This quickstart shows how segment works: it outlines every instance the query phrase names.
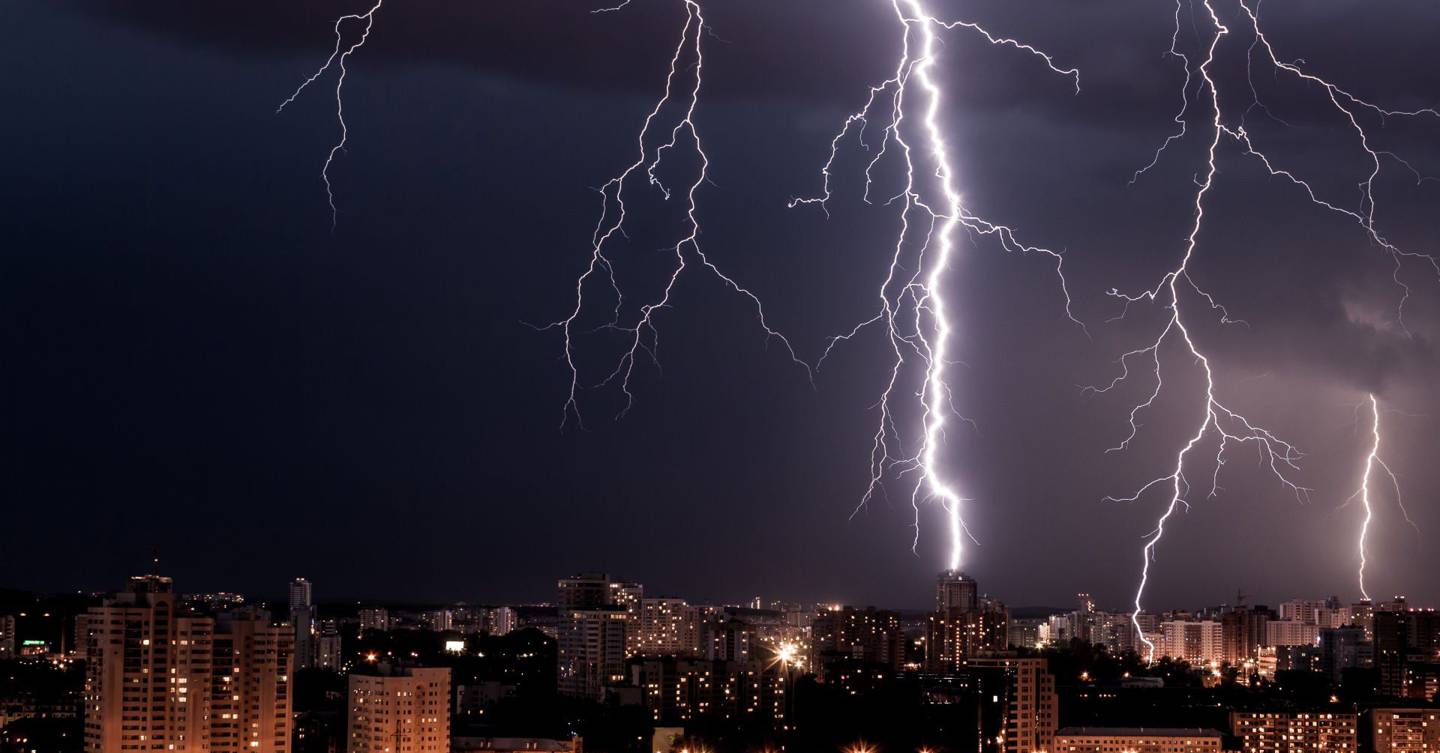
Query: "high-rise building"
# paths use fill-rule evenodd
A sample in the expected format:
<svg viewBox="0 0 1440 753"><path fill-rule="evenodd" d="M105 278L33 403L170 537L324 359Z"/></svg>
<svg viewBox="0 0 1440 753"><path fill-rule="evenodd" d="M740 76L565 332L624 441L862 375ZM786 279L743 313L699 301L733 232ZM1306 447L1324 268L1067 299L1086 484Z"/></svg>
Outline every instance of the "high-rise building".
<svg viewBox="0 0 1440 753"><path fill-rule="evenodd" d="M1161 619L1158 614L1147 612L1137 612L1132 617L1132 624L1136 626L1136 631L1134 647L1137 652L1144 653L1145 645L1143 639L1148 639L1157 644L1163 639L1160 629Z"/></svg>
<svg viewBox="0 0 1440 753"><path fill-rule="evenodd" d="M1185 661L1196 666L1218 666L1224 659L1224 645L1222 623L1208 620L1203 621L1171 620L1161 623L1162 640L1160 650L1162 655Z"/></svg>
<svg viewBox="0 0 1440 753"><path fill-rule="evenodd" d="M444 668L382 669L379 675L350 675L349 681L348 728L348 753L447 753L451 750L450 727L450 669Z"/></svg>
<svg viewBox="0 0 1440 753"><path fill-rule="evenodd" d="M626 611L617 607L590 609L571 609L562 614L559 630L557 679L559 692L563 695L603 700L605 686L623 681L625 677L626 638L631 618Z"/></svg>
<svg viewBox="0 0 1440 753"><path fill-rule="evenodd" d="M818 613L812 620L812 650L811 665L822 682L828 679L828 668L832 663L854 661L887 666L898 670L903 662L903 632L899 613L867 607L861 608L845 606L832 608Z"/></svg>
<svg viewBox="0 0 1440 753"><path fill-rule="evenodd" d="M969 657L1007 650L1009 646L1008 613L1000 602L987 601L973 609L952 608L946 612L935 612L929 616L926 628L926 669L931 672L946 672L955 670Z"/></svg>
<svg viewBox="0 0 1440 753"><path fill-rule="evenodd" d="M84 688L86 753L151 750L227 753L261 750L283 753L289 750L293 634L288 626L274 624L262 610L247 610L214 618L180 611L171 579L156 574L131 578L127 589L88 611L87 674Z"/></svg>
<svg viewBox="0 0 1440 753"><path fill-rule="evenodd" d="M1121 654L1125 652L1137 650L1137 645L1144 646L1135 638L1136 632L1129 613L1094 612L1090 617L1091 642L1103 646L1113 654Z"/></svg>
<svg viewBox="0 0 1440 753"><path fill-rule="evenodd" d="M1380 692L1395 697L1431 701L1435 700L1440 689L1440 614L1431 609L1417 609L1396 605L1376 609L1373 616L1374 652L1374 664L1380 670Z"/></svg>
<svg viewBox="0 0 1440 753"><path fill-rule="evenodd" d="M1364 628L1352 625L1343 627L1321 629L1319 639L1321 671L1325 673L1334 681L1340 681L1345 670L1370 665L1373 659L1372 653L1373 647L1370 641L1366 640Z"/></svg>
<svg viewBox="0 0 1440 753"><path fill-rule="evenodd" d="M307 669L316 666L316 615L312 600L312 585L307 579L297 578L289 584L289 619L294 628L295 635L294 644L296 669Z"/></svg>
<svg viewBox="0 0 1440 753"><path fill-rule="evenodd" d="M640 600L638 608L638 629L629 632L627 655L666 656L688 656L700 653L700 630L698 610L687 603L684 599L672 597L645 597Z"/></svg>
<svg viewBox="0 0 1440 753"><path fill-rule="evenodd" d="M1275 647L1296 646L1312 646L1317 643L1319 635L1319 627L1316 623L1292 619L1270 620L1266 626L1266 645Z"/></svg>
<svg viewBox="0 0 1440 753"><path fill-rule="evenodd" d="M490 634L499 636L507 634L518 628L518 618L515 608L507 606L503 606L492 609L489 616Z"/></svg>
<svg viewBox="0 0 1440 753"><path fill-rule="evenodd" d="M1279 619L1296 621L1306 624L1316 624L1317 613L1325 607L1326 602L1322 600L1290 600L1279 604Z"/></svg>
<svg viewBox="0 0 1440 753"><path fill-rule="evenodd" d="M88 638L90 626L90 616L86 613L80 613L75 615L72 626L70 656L73 660L82 661L87 660L88 646Z"/></svg>
<svg viewBox="0 0 1440 753"><path fill-rule="evenodd" d="M929 672L948 672L957 669L962 659L983 653L1006 650L1009 646L1008 612L1001 602L980 598L977 581L955 570L944 570L937 576L936 611L929 615L926 628L925 665Z"/></svg>
<svg viewBox="0 0 1440 753"><path fill-rule="evenodd" d="M317 668L338 672L344 669L343 663L342 638L335 624L327 620L319 629L315 641L315 664Z"/></svg>
<svg viewBox="0 0 1440 753"><path fill-rule="evenodd" d="M1355 625L1364 629L1367 640L1373 640L1373 620L1374 606L1372 601L1367 598L1351 605L1351 624Z"/></svg>
<svg viewBox="0 0 1440 753"><path fill-rule="evenodd" d="M633 586L614 580L607 573L587 572L559 580L557 584L557 605L561 611L592 609L619 605L619 596L631 592L626 586Z"/></svg>
<svg viewBox="0 0 1440 753"><path fill-rule="evenodd" d="M371 630L382 631L388 631L391 625L389 611L383 607L365 607L358 611L359 626L362 632Z"/></svg>
<svg viewBox="0 0 1440 753"><path fill-rule="evenodd" d="M1005 671L1008 688L1004 727L1000 736L1003 750L1007 753L1034 753L1053 750L1059 717L1059 704L1054 675L1049 672L1047 660L1043 658L994 655L965 659L963 668L998 669Z"/></svg>
<svg viewBox="0 0 1440 753"><path fill-rule="evenodd" d="M1056 732L1054 751L1058 753L1217 753L1221 750L1222 735L1219 731L1202 729L1140 728L1107 728L1067 727Z"/></svg>
<svg viewBox="0 0 1440 753"><path fill-rule="evenodd" d="M936 601L936 612L947 613L952 609L975 610L979 604L978 583L958 570L946 570L941 572L937 578Z"/></svg>
<svg viewBox="0 0 1440 753"><path fill-rule="evenodd" d="M312 585L306 578L296 578L289 585L288 609L293 613L297 609L313 606L312 595Z"/></svg>
<svg viewBox="0 0 1440 753"><path fill-rule="evenodd" d="M0 659L8 659L16 656L17 639L16 634L16 618L12 615L0 615Z"/></svg>
<svg viewBox="0 0 1440 753"><path fill-rule="evenodd" d="M746 661L752 657L755 640L755 632L750 624L741 620L718 617L704 622L701 627L702 654L707 660Z"/></svg>
<svg viewBox="0 0 1440 753"><path fill-rule="evenodd" d="M1267 644L1266 628L1274 614L1266 607L1245 607L1241 606L1230 610L1221 615L1223 660L1233 666L1242 666L1255 663L1258 657L1260 647Z"/></svg>
<svg viewBox="0 0 1440 753"><path fill-rule="evenodd" d="M1231 712L1232 735L1239 738L1245 753L1311 753L1316 750L1331 753L1357 753L1357 714L1350 713L1275 711L1277 712Z"/></svg>
<svg viewBox="0 0 1440 753"><path fill-rule="evenodd" d="M449 631L454 629L454 614L453 610L447 609L438 609L425 612L422 616L423 622L426 628L430 630L441 632Z"/></svg>
<svg viewBox="0 0 1440 753"><path fill-rule="evenodd" d="M1007 644L1013 648L1038 648L1042 647L1041 627L1045 621L1039 618L1031 619L1013 619L1008 622L1007 631Z"/></svg>
<svg viewBox="0 0 1440 753"><path fill-rule="evenodd" d="M606 686L625 680L625 662L628 650L636 646L631 634L636 630L643 599L643 588L638 584L616 580L604 573L582 573L557 581L559 616L557 643L557 677L559 693L567 696L603 699Z"/></svg>
<svg viewBox="0 0 1440 753"><path fill-rule="evenodd" d="M210 710L210 753L252 751L288 751L291 740L291 674L293 666L292 647L295 638L288 626L273 624L262 610L249 609L218 616L214 636L212 698Z"/></svg>
<svg viewBox="0 0 1440 753"><path fill-rule="evenodd" d="M1368 713L1374 753L1433 753L1440 750L1440 710L1433 708L1402 707L1398 708L1371 708Z"/></svg>

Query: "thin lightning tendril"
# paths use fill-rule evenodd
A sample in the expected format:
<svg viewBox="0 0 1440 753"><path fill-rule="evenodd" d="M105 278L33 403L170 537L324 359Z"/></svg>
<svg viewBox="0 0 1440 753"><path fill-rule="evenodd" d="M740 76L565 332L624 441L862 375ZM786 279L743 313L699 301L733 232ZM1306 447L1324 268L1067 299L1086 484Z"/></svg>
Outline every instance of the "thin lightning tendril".
<svg viewBox="0 0 1440 753"><path fill-rule="evenodd" d="M340 138L328 152L321 172L332 217L332 231L338 222L338 212L329 173L330 168L337 154L344 149L348 141L348 126L344 116L343 89L348 71L346 64L349 57L365 44L373 27L375 14L381 9L384 0L378 0L364 13L343 15L334 22L335 46L324 64L298 86L276 109L277 115L297 99L301 93L333 67L338 69L335 87L336 119L340 128ZM347 47L344 41L343 26L350 21L363 22L361 36Z"/></svg>
<svg viewBox="0 0 1440 753"><path fill-rule="evenodd" d="M637 138L637 159L601 187L601 211L593 232L589 264L575 282L575 305L567 317L538 329L559 329L563 335L563 354L570 376L568 393L562 408L562 429L572 418L583 428L580 406L580 390L617 384L626 401L617 418L628 412L635 401L630 386L637 360L642 352L658 363L656 313L670 306L676 284L691 261L687 254L753 307L757 321L768 339L779 340L792 362L811 374L811 367L797 356L789 340L769 324L760 298L719 269L705 253L700 243L701 225L698 215L697 192L709 179L709 161L694 120L703 82L704 62L702 40L709 34L700 4L695 0L682 0L688 15L671 58L663 93L646 116ZM682 142L691 148L700 165L684 194L688 232L668 249L674 261L661 294L639 306L631 321L623 322L626 298L615 276L614 260L607 253L607 245L616 235L625 236L627 184L641 176L668 201L673 193L657 174L666 152L681 149ZM586 312L586 285L602 273L615 302L608 322L598 329L621 334L627 345L608 375L593 385L584 385L576 351L581 316ZM684 110L669 131L668 140L656 145L651 134L667 109L677 106ZM693 74L693 84L677 95L677 81L688 72ZM600 9L596 13L617 12L630 4L627 0L614 6Z"/></svg>
<svg viewBox="0 0 1440 753"><path fill-rule="evenodd" d="M1053 72L1071 78L1079 93L1079 71L1058 66L1050 55L1026 43L995 35L971 21L941 21L931 14L922 0L891 0L901 28L901 52L891 77L871 87L862 109L848 116L830 143L829 157L821 169L822 182L820 195L792 199L789 206L816 205L829 217L833 172L842 144L853 134L865 149L864 131L873 119L883 127L879 148L864 168L864 202L871 203L875 168L892 152L896 153L904 175L902 189L884 204L898 204L899 230L885 277L878 288L878 311L845 333L831 338L816 366L822 365L833 349L875 324L882 329L893 357L887 381L877 403L879 422L872 440L869 484L854 512L859 513L882 489L889 475L915 477L911 493L915 533L911 550L918 550L922 502L935 501L945 514L950 542L949 568L960 568L966 538L973 539L961 513L965 498L941 470L941 452L948 418L971 423L954 410L946 369L952 362L953 318L945 282L954 255L956 234L962 227L974 235L993 237L1006 252L1043 255L1052 259L1069 319L1084 331L1084 325L1073 314L1061 253L1019 241L1013 228L991 222L968 211L956 186L956 172L942 119L944 90L936 73L940 31L962 29L976 32L992 45L1012 47L1039 58ZM912 357L923 370L925 376L917 394L921 428L918 448L908 448L893 408ZM919 186L920 159L932 163L933 195ZM911 114L910 97L919 96L919 109ZM907 127L910 119L917 121L912 133Z"/></svg>
<svg viewBox="0 0 1440 753"><path fill-rule="evenodd" d="M1096 393L1108 392L1132 377L1132 362L1143 362L1155 385L1144 400L1130 408L1128 435L1108 452L1126 450L1138 434L1140 414L1153 406L1163 390L1162 349L1173 342L1200 368L1204 378L1203 416L1180 449L1169 473L1144 483L1130 496L1105 498L1110 501L1134 502L1153 489L1165 489L1168 500L1153 529L1145 535L1139 581L1131 620L1138 638L1147 648L1147 660L1154 661L1156 646L1143 630L1139 618L1152 564L1167 524L1180 507L1188 508L1187 460L1208 439L1217 444L1208 496L1218 495L1220 471L1227 462L1227 451L1238 445L1255 444L1263 464L1287 490L1303 501L1311 491L1292 480L1301 454L1294 446L1222 403L1209 358L1193 339L1187 303L1203 303L1222 324L1242 323L1192 278L1191 269L1205 218L1206 201L1216 182L1218 153L1225 142L1237 143L1242 154L1257 159L1269 174L1298 187L1314 205L1356 221L1370 242L1389 253L1394 264L1393 279L1401 292L1395 319L1403 330L1403 309L1411 291L1399 275L1405 259L1420 259L1440 275L1440 263L1431 255L1401 248L1388 240L1377 227L1373 185L1381 170L1382 155L1394 159L1418 175L1414 168L1397 156L1374 149L1362 117L1440 117L1436 109L1391 110L1378 107L1303 69L1300 63L1282 62L1262 30L1257 10L1242 0L1236 0L1253 39L1246 52L1247 64L1253 64L1258 49L1277 72L1287 72L1306 84L1321 87L1334 109L1345 118L1374 167L1360 184L1361 204L1353 211L1323 197L1304 178L1278 165L1256 146L1241 117L1235 126L1226 121L1221 88L1211 70L1221 44L1233 32L1222 20L1212 0L1200 0L1212 34L1201 61L1192 70L1191 59L1179 50L1180 22L1186 0L1177 0L1171 45L1166 55L1182 61L1185 75L1179 112L1174 119L1178 127L1156 150L1150 162L1135 172L1132 183L1158 164L1170 146L1187 135L1190 124L1186 116L1193 104L1203 102L1209 113L1207 154L1202 174L1196 177L1193 218L1179 265L1165 273L1156 286L1133 296L1112 289L1109 294L1122 302L1121 319L1133 303L1160 303L1169 313L1158 335L1145 346L1124 353L1119 359L1120 373L1109 384L1088 389ZM1258 107L1268 114L1249 76L1252 102L1246 113ZM1191 99L1192 81L1200 94Z"/></svg>

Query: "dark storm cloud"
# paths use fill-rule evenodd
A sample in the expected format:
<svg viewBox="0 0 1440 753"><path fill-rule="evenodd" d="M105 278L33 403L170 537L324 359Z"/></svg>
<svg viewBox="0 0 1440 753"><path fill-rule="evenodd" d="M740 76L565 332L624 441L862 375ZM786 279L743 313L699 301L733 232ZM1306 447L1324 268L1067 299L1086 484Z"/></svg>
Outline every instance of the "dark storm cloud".
<svg viewBox="0 0 1440 753"><path fill-rule="evenodd" d="M389 2L377 13L375 31L362 53L368 64L447 64L523 80L602 90L649 88L663 72L666 55L684 21L683 5L642 0L621 12L597 15L590 12L604 3L569 0L532 0L510 3L441 0ZM829 59L836 49L864 56L875 52L874 38L856 18L884 17L885 9L852 0L828 4L824 12L808 15L792 4L749 1L715 9L707 17L716 36L709 42L719 49L730 48L734 58L747 66L743 90L720 87L712 93L719 96L779 94L806 96L832 91L848 74ZM292 2L281 0L221 4L166 0L138 4L121 0L69 0L72 6L137 28L240 55L324 56L332 42L331 29L337 16L369 8L352 2ZM345 30L356 38L360 26L352 22Z"/></svg>
<svg viewBox="0 0 1440 753"><path fill-rule="evenodd" d="M652 85L684 17L681 3L638 0L617 14L591 14L608 3L552 0L504 3L463 0L413 0L384 6L358 64L448 64L523 80L594 89L632 90ZM896 20L887 3L870 0L734 0L706 5L713 56L727 70L707 87L708 97L784 96L853 107L856 77L889 75ZM949 17L980 22L1001 35L1032 42L1053 53L1058 61L1100 81L1124 80L1124 86L1101 86L1065 114L1128 128L1135 126L1129 110L1171 95L1179 73L1174 60L1165 59L1174 9L1167 3L1139 3L1123 0L1049 6L987 0L975 3L953 3ZM1283 51L1302 40L1305 49L1286 58L1316 61L1335 80L1403 110L1440 102L1440 66L1415 66L1410 58L1387 53L1426 47L1440 9L1420 1L1388 4L1382 15L1369 3L1344 0L1303 6L1271 0L1263 12L1273 42ZM141 29L240 55L324 56L332 43L330 31L337 16L367 10L369 2L258 0L251 2L199 3L182 0L63 0L67 5ZM1053 93L1032 60L1007 52L997 55L969 31L951 32L959 51L956 68L982 72L968 78L964 93L971 105L1023 107L1033 113L1053 111ZM1197 54L1202 18L1183 18L1181 51ZM1248 21L1231 7L1226 20L1238 36L1247 32ZM1389 41L1382 50L1364 46L1376 36ZM346 39L355 39L361 25L351 22ZM1289 114L1303 121L1314 108Z"/></svg>
<svg viewBox="0 0 1440 753"><path fill-rule="evenodd" d="M589 12L600 3L552 0L505 3L446 0L416 0L386 4L376 16L375 29L353 66L445 64L521 80L588 89L652 92L684 18L681 3L638 0L620 12L598 15ZM784 97L851 109L865 96L861 82L878 82L891 75L899 31L888 3L859 0L740 1L708 4L705 15L714 35L707 42L714 71L707 81L706 99ZM1088 117L1130 123L1114 115L1141 100L1164 95L1176 72L1160 56L1168 39L1169 12L1163 7L1146 8L1112 0L1083 8L1062 8L1047 18L1010 4L984 3L965 9L1003 35L1012 35L1053 49L1059 61L1105 78L1118 71L1128 72L1126 87L1100 89L1082 101ZM138 3L121 0L64 0L72 7L146 31L233 54L322 60L332 44L331 29L337 16L367 9L369 3L263 1L221 4L166 0ZM970 104L1044 111L1071 84L1022 54L993 49L971 31L957 30L946 35L958 70L973 70L963 93ZM1116 43L1139 28L1154 33L1155 50ZM346 40L357 38L361 24L349 22Z"/></svg>
<svg viewBox="0 0 1440 753"><path fill-rule="evenodd" d="M903 488L847 523L862 486L885 347L865 337L837 352L814 388L755 331L751 312L702 275L687 275L660 324L664 369L639 372L635 412L611 424L597 396L591 432L556 433L564 385L556 340L519 325L564 313L595 217L594 187L625 161L684 16L679 2L640 0L608 16L572 0L388 0L346 89L352 140L333 171L342 216L333 237L317 170L335 135L333 101L320 90L277 119L273 105L329 52L332 19L363 2L67 0L0 7L26 34L5 49L3 142L14 147L0 193L9 265L0 277L0 333L8 353L0 467L20 510L0 534L0 566L22 585L112 587L110 575L160 542L188 587L274 589L302 569L330 595L543 599L559 572L605 567L695 598L822 597L918 606L943 549L928 507L917 558ZM966 249L953 280L962 321L955 397L982 430L953 437L954 471L977 501L972 520L984 544L971 562L987 587L1012 603L1060 602L1085 589L1116 608L1132 593L1139 538L1153 523L1153 499L1127 506L1097 504L1166 468L1194 410L1194 364L1176 352L1167 361L1168 401L1148 414L1132 451L1108 454L1145 379L1107 396L1085 395L1076 385L1108 381L1117 355L1152 336L1159 312L1140 305L1121 323L1106 289L1141 290L1176 263L1188 225L1201 144L1192 134L1133 187L1128 180L1171 130L1182 74L1171 58L1169 2L950 2L951 14L1040 45L1082 72L1082 94L1031 58L958 30L945 35L949 120L971 207L1067 254L1067 273L1093 341L1064 321L1051 269L1040 259L1004 256L981 240ZM1225 472L1226 493L1179 518L1156 571L1156 606L1220 601L1238 584L1271 598L1349 591L1348 518L1329 509L1354 488L1353 403L1368 390L1399 411L1440 415L1434 347L1440 287L1422 264L1406 263L1408 334L1394 319L1399 296L1387 257L1351 221L1331 216L1227 144L1193 275L1249 325L1224 327L1197 315L1194 332L1214 358L1223 395L1311 453L1303 472L1318 501L1304 509L1239 457ZM809 355L868 312L895 217L858 199L858 153L848 144L831 218L784 205L815 186L830 131L892 67L898 29L882 0L712 0L701 127L711 148L713 182L701 194L707 249L765 299L776 322ZM1360 94L1402 109L1431 103L1440 89L1431 36L1440 19L1434 3L1265 2L1272 42ZM1365 160L1323 99L1284 76L1257 76L1256 87L1286 127L1250 113L1255 138L1350 207ZM1406 247L1440 248L1432 211L1440 191L1387 163L1379 220ZM1430 469L1433 421L1397 417L1387 438L1419 519L1434 530L1440 477ZM1436 556L1378 527L1393 551L1375 576L1433 600ZM1428 173L1440 173L1437 128L1392 118L1377 135ZM1217 66L1232 117L1249 106L1242 19L1224 2L1234 34ZM657 201L630 227L637 241L618 250L628 270L647 263L671 219ZM78 539L89 555L53 561ZM1197 49L1188 21L1181 45Z"/></svg>

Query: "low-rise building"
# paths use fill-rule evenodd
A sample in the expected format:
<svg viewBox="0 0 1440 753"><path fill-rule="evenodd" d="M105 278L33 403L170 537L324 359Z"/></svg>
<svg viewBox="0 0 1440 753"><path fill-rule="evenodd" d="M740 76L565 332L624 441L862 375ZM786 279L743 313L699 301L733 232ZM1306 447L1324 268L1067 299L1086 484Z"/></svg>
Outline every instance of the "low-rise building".
<svg viewBox="0 0 1440 753"><path fill-rule="evenodd" d="M1243 751L1257 753L1293 753L1322 751L1326 753L1356 753L1358 717L1353 713L1290 711L1262 712L1231 712L1232 734L1240 739Z"/></svg>
<svg viewBox="0 0 1440 753"><path fill-rule="evenodd" d="M1374 708L1367 711L1373 750L1377 753L1432 753L1440 750L1440 708L1401 708Z"/></svg>
<svg viewBox="0 0 1440 753"><path fill-rule="evenodd" d="M1208 753L1221 751L1221 737L1220 731L1206 729L1069 727L1057 730L1053 750L1057 753Z"/></svg>

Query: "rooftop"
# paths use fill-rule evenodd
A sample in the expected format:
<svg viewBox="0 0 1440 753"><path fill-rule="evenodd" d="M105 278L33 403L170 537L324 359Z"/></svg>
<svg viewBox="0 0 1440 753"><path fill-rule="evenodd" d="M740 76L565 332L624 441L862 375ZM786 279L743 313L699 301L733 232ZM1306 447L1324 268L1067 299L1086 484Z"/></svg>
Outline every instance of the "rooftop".
<svg viewBox="0 0 1440 753"><path fill-rule="evenodd" d="M1130 727L1066 727L1058 730L1055 736L1081 737L1221 737L1221 732L1211 729L1198 728Z"/></svg>

